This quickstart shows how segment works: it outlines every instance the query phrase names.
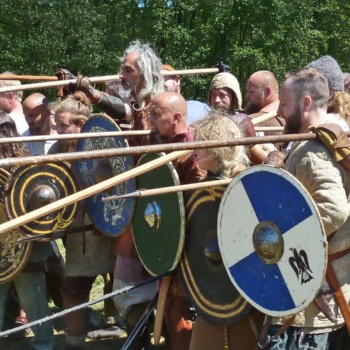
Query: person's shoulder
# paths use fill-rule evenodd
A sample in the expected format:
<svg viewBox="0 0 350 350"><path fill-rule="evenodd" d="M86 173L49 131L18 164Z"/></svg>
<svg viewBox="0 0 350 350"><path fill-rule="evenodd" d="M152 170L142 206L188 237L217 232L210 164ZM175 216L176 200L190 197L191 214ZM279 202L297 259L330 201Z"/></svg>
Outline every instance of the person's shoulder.
<svg viewBox="0 0 350 350"><path fill-rule="evenodd" d="M254 113L249 115L250 118L253 119L266 114L268 113L264 111L260 111L256 113Z"/></svg>
<svg viewBox="0 0 350 350"><path fill-rule="evenodd" d="M209 113L210 109L210 107L205 103L200 101L192 100L191 100L186 101L186 102L188 110L187 117L187 125L191 124L195 121L205 117Z"/></svg>
<svg viewBox="0 0 350 350"><path fill-rule="evenodd" d="M30 133L29 129L26 129L26 130L22 132L21 136L26 136L24 137L28 136L31 136Z"/></svg>
<svg viewBox="0 0 350 350"><path fill-rule="evenodd" d="M314 168L318 169L332 167L338 167L337 162L333 158L330 152L324 144L315 138L314 140L306 140L298 142L293 146L291 151L288 157L289 160L294 160L297 164L305 166L307 163Z"/></svg>

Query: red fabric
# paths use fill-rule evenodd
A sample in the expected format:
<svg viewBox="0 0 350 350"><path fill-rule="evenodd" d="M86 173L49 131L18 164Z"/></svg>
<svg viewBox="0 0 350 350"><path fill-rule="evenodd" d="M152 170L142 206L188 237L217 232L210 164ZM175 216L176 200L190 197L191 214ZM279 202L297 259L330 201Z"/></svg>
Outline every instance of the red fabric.
<svg viewBox="0 0 350 350"><path fill-rule="evenodd" d="M185 184L194 183L199 181L203 179L206 175L206 171L201 170L198 165L198 160L193 157L193 153L189 154L181 157L175 160L173 160L173 164L178 174L179 178L181 184ZM193 129L190 127L186 133L177 134L173 136L169 143L193 142Z"/></svg>
<svg viewBox="0 0 350 350"><path fill-rule="evenodd" d="M164 313L165 324L165 328L166 336L170 344L170 350L185 350L189 349L191 338L193 322L192 323L191 316L192 316L189 309L189 303L184 299L168 295L167 298Z"/></svg>

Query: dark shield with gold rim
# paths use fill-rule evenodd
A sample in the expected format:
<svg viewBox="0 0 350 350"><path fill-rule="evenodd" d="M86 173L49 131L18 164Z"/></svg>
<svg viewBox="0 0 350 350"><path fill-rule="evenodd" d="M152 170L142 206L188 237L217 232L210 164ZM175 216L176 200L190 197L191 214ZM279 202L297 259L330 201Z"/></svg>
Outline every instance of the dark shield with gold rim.
<svg viewBox="0 0 350 350"><path fill-rule="evenodd" d="M184 286L187 295L199 314L209 322L219 325L227 326L232 325L250 313L252 307L248 303L238 292L230 280L223 263L218 244L217 235L217 218L220 202L225 189L224 185L189 191L185 194L186 216L186 236L184 249L179 266L180 276ZM205 181L216 180L218 178L211 177Z"/></svg>
<svg viewBox="0 0 350 350"><path fill-rule="evenodd" d="M102 198L112 196L118 196L133 192L136 188L136 183L134 178L133 178L109 188L85 199L86 208L88 215L97 228L103 233L109 236L118 236L123 233L130 223L134 212L135 202L135 198L121 198L109 201L103 201ZM122 156L112 158L81 160L76 162L77 171L82 187L87 188L125 172L133 168L133 161L132 156ZM94 138L79 139L77 146L77 152L84 151L100 150L114 148L124 148L129 146L123 136L102 137ZM93 133L116 132L120 130L117 124L109 117L102 115L92 115L86 122L81 133Z"/></svg>
<svg viewBox="0 0 350 350"><path fill-rule="evenodd" d="M182 192L178 192L137 198L134 216L132 222L133 232L133 236L137 251L141 261L148 272L155 276L174 270L178 263L183 249L185 221L183 197ZM140 189L151 189L172 186L176 186L180 184L178 175L172 163L170 162L166 164L151 170L137 177L137 187ZM158 158L163 154L145 154L139 159L138 166Z"/></svg>
<svg viewBox="0 0 350 350"><path fill-rule="evenodd" d="M48 164L24 166L17 169L12 175L7 185L7 195L5 201L7 213L11 219L16 218L80 191L78 182L70 166L64 163L54 164L48 163ZM27 234L36 234L40 235L67 228L81 219L81 205L77 202L31 221L20 227L21 231Z"/></svg>
<svg viewBox="0 0 350 350"><path fill-rule="evenodd" d="M31 242L22 243L18 243L18 239L24 236L18 228L7 232L0 234L0 284L3 284L13 279L16 274L20 273L23 268L26 264L30 255L32 244ZM10 176L8 172L0 168L0 224L7 222L8 218L5 208L4 199L6 195L5 190L6 184Z"/></svg>

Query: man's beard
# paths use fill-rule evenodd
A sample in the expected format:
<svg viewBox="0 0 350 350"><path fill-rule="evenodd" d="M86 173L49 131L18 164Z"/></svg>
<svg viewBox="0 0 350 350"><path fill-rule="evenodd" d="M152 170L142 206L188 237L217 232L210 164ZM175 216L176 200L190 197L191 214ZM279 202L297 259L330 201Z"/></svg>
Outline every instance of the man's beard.
<svg viewBox="0 0 350 350"><path fill-rule="evenodd" d="M117 92L119 97L126 103L132 100L133 100L132 93L131 89L129 85L125 80L122 85L122 83L118 83L117 88Z"/></svg>
<svg viewBox="0 0 350 350"><path fill-rule="evenodd" d="M286 122L284 128L284 134L294 134L299 133L302 127L302 114L300 110L300 108L296 107L293 114L286 119L285 118Z"/></svg>
<svg viewBox="0 0 350 350"><path fill-rule="evenodd" d="M261 110L260 106L250 101L249 100L244 110L244 113L249 115L252 114L257 113Z"/></svg>
<svg viewBox="0 0 350 350"><path fill-rule="evenodd" d="M231 109L230 107L223 104L216 104L218 105L213 105L212 107L217 110L223 113L228 114L232 114Z"/></svg>
<svg viewBox="0 0 350 350"><path fill-rule="evenodd" d="M38 135L40 131L40 128L36 127L38 126L34 126L30 127L29 125L29 131L30 135Z"/></svg>

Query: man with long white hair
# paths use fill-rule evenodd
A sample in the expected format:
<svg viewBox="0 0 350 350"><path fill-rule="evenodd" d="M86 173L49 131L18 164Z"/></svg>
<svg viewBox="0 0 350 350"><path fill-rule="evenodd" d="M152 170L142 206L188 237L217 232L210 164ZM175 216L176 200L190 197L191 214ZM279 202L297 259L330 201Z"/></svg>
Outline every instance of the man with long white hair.
<svg viewBox="0 0 350 350"><path fill-rule="evenodd" d="M79 76L76 83L72 87L85 93L93 104L97 106L104 112L120 123L129 123L131 130L155 130L155 124L150 115L150 109L152 98L156 95L164 91L164 80L160 71L161 61L150 45L134 40L125 50L123 55L120 59L121 63L120 75L121 81L108 84L107 89L108 93L99 91L92 87L87 77ZM132 230L130 226L116 241L115 252L117 256L114 275L114 290L133 285L151 277L143 266L137 254L132 235ZM120 296L114 297L114 302L118 310L126 319L127 333L131 332L142 314L149 301L152 300L157 291L157 283L155 282L138 288ZM133 342L133 349L139 349L150 346L149 333L144 328ZM149 135L137 135L129 138L129 146L149 145L150 141Z"/></svg>
<svg viewBox="0 0 350 350"><path fill-rule="evenodd" d="M118 122L130 123L132 130L148 130L154 128L153 122L149 119L150 113L149 109L151 101L154 96L164 91L164 80L160 71L161 61L149 44L142 43L138 40L135 40L126 48L123 55L120 59L121 63L120 75L121 81L117 83L109 84L107 89L108 93L101 92L92 87L87 77L79 76L75 85L75 89L82 91L90 98L91 102ZM149 135L145 136L136 136L130 137L129 142L131 146L145 145L149 144Z"/></svg>

